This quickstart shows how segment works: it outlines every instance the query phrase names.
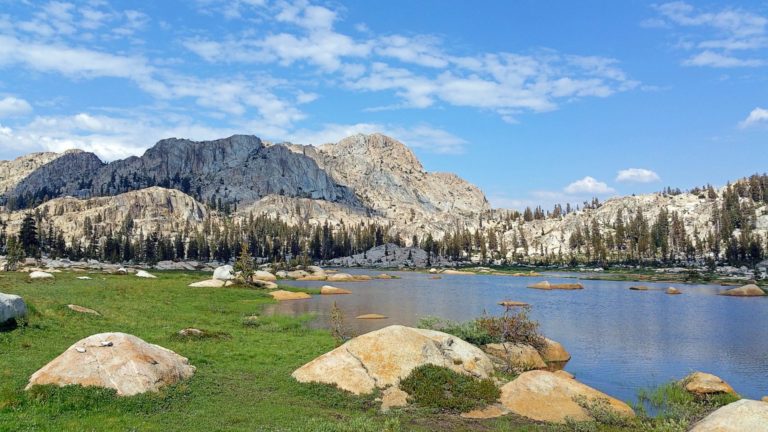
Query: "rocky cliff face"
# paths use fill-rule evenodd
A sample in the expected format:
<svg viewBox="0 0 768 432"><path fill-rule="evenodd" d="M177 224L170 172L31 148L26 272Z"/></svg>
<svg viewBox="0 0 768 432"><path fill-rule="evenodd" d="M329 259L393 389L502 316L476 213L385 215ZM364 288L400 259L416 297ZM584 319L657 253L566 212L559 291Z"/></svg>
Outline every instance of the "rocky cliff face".
<svg viewBox="0 0 768 432"><path fill-rule="evenodd" d="M105 165L95 154L76 150L70 150L56 157L31 172L6 193L9 199L19 200L19 206L24 207L35 202L63 196L88 196L94 177Z"/></svg>
<svg viewBox="0 0 768 432"><path fill-rule="evenodd" d="M43 153L33 153L19 157L11 161L0 161L0 195L4 194L15 187L30 174L42 166L61 156L60 154L49 152Z"/></svg>

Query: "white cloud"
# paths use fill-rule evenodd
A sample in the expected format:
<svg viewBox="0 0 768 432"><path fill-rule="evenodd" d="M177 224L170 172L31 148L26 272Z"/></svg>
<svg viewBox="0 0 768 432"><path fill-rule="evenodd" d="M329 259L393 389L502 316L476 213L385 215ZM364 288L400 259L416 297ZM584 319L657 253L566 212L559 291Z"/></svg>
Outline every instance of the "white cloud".
<svg viewBox="0 0 768 432"><path fill-rule="evenodd" d="M8 96L0 99L0 118L12 117L30 113L32 111L32 107L26 100L17 98L12 96Z"/></svg>
<svg viewBox="0 0 768 432"><path fill-rule="evenodd" d="M587 176L582 179L573 182L564 188L564 192L568 194L608 194L616 191L603 182L601 182L590 176Z"/></svg>
<svg viewBox="0 0 768 432"><path fill-rule="evenodd" d="M621 182L649 183L661 181L659 175L655 172L651 170L639 168L630 168L628 169L620 170L617 175L616 181Z"/></svg>
<svg viewBox="0 0 768 432"><path fill-rule="evenodd" d="M288 134L288 141L298 143L318 145L337 142L344 138L357 134L366 134L381 133L394 138L412 148L439 154L459 154L463 152L467 142L463 139L444 130L425 124L421 124L410 127L371 123L358 123L356 124L327 124L317 130L302 129Z"/></svg>
<svg viewBox="0 0 768 432"><path fill-rule="evenodd" d="M751 111L747 118L738 124L743 128L763 123L768 123L768 109L757 107Z"/></svg>
<svg viewBox="0 0 768 432"><path fill-rule="evenodd" d="M678 27L703 30L699 33L692 32L684 33L674 45L679 49L698 51L683 61L683 65L690 66L725 68L764 66L766 62L753 56L745 56L744 52L757 52L768 47L768 18L740 8L726 7L719 10L701 10L681 0L654 6L659 14L659 18L643 21L659 28L673 28Z"/></svg>

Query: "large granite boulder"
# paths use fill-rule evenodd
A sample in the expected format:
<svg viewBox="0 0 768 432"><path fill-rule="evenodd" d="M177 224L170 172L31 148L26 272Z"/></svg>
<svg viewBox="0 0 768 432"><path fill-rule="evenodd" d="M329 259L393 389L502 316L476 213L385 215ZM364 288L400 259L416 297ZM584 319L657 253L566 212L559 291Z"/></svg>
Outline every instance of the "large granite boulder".
<svg viewBox="0 0 768 432"><path fill-rule="evenodd" d="M192 283L187 286L192 287L213 288L217 288L222 287L225 285L225 281L217 279L210 279L212 280L208 280Z"/></svg>
<svg viewBox="0 0 768 432"><path fill-rule="evenodd" d="M694 372L683 379L682 383L687 391L699 395L718 394L727 393L735 395L737 394L730 385L719 377L714 375L702 372Z"/></svg>
<svg viewBox="0 0 768 432"><path fill-rule="evenodd" d="M690 432L768 432L768 403L754 400L743 399L722 407L712 413L699 422L692 428Z"/></svg>
<svg viewBox="0 0 768 432"><path fill-rule="evenodd" d="M760 296L766 296L766 292L758 286L754 284L748 284L741 287L735 288L730 289L723 292L719 293L720 295L729 296L747 297Z"/></svg>
<svg viewBox="0 0 768 432"><path fill-rule="evenodd" d="M225 281L234 280L235 276L233 267L230 265L225 265L223 266L217 267L214 271L213 275L213 279L218 280Z"/></svg>
<svg viewBox="0 0 768 432"><path fill-rule="evenodd" d="M51 385L65 386L70 385L93 386L115 389L119 396L128 396L151 391L157 391L162 387L191 377L195 371L195 367L190 365L187 359L165 348L148 343L135 336L123 333L103 333L91 336L77 342L56 358L31 376L27 389L37 385Z"/></svg>
<svg viewBox="0 0 768 432"><path fill-rule="evenodd" d="M554 423L565 423L568 417L576 421L587 421L594 420L586 409L578 403L580 399L588 403L598 403L603 400L608 407L620 415L631 417L635 415L633 410L626 404L573 379L550 372L537 370L524 373L502 387L500 401L505 408L518 415L538 421Z"/></svg>
<svg viewBox="0 0 768 432"><path fill-rule="evenodd" d="M26 316L27 312L27 307L24 301L20 296L9 294L0 293L0 324Z"/></svg>
<svg viewBox="0 0 768 432"><path fill-rule="evenodd" d="M441 332L394 325L356 337L343 345L313 360L295 371L292 376L300 382L317 382L335 384L340 388L356 394L369 394L376 388L383 389L389 386L395 386L418 366L430 364L446 367L458 372L486 379L493 371L493 364L486 354L478 348L454 336Z"/></svg>

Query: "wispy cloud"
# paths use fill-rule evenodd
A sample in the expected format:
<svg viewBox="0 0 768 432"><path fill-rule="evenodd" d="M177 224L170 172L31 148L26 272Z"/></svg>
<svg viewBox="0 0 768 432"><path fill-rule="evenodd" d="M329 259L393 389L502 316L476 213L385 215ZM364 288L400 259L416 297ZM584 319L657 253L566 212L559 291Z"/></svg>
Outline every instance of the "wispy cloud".
<svg viewBox="0 0 768 432"><path fill-rule="evenodd" d="M659 175L655 172L651 170L640 168L631 168L627 169L621 170L617 173L616 182L648 183L657 182L661 180Z"/></svg>
<svg viewBox="0 0 768 432"><path fill-rule="evenodd" d="M0 118L4 118L17 116L30 113L33 110L31 105L26 100L10 96L0 99Z"/></svg>
<svg viewBox="0 0 768 432"><path fill-rule="evenodd" d="M693 53L682 61L682 65L721 68L756 67L765 65L765 50L768 46L768 18L757 13L740 8L730 7L706 10L682 1L675 1L654 6L659 16L642 22L645 26L680 30L685 30L682 35L677 34L678 39L674 46Z"/></svg>

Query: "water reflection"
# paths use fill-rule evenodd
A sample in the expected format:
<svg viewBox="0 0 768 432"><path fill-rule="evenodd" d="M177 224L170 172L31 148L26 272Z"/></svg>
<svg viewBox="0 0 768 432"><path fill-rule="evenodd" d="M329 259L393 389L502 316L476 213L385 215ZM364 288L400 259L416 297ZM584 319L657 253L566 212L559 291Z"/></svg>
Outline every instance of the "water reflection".
<svg viewBox="0 0 768 432"><path fill-rule="evenodd" d="M544 291L525 288L528 284L543 280L568 282L572 280L555 277L518 278L514 277L445 275L437 281L425 273L394 272L400 279L335 284L352 291L351 295L315 296L310 300L284 302L270 307L267 312L295 314L313 312L319 315L313 326L327 326L329 309L335 301L343 312L348 326L356 335L394 324L415 325L421 317L432 316L455 320L469 320L486 311L491 314L501 314L503 310L497 303L506 299L527 302L533 306L532 317L540 322L545 335L564 344L574 357L565 368L583 382L621 399L633 400L638 388L651 386L683 376L696 369L721 376L744 396L757 399L768 394L768 298L735 298L714 295L723 287L715 285L678 285L684 295L672 296L660 291L629 291L634 282L584 281L585 289L577 291ZM378 313L390 317L385 320L355 320L356 315ZM298 286L320 287L326 282L293 282ZM644 283L653 288L666 288L669 284ZM379 274L362 270L349 270L350 273Z"/></svg>

